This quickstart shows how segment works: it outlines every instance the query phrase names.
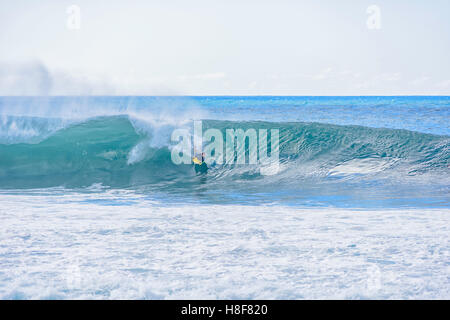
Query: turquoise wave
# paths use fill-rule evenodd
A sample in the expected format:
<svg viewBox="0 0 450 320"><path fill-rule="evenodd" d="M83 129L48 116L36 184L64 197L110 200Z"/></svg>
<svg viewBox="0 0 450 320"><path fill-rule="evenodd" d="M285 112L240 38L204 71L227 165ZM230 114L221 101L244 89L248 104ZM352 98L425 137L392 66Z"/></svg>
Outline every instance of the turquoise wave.
<svg viewBox="0 0 450 320"><path fill-rule="evenodd" d="M71 124L53 119L26 118L14 119L15 122L27 124L21 128L29 137L10 131L4 131L0 141L0 189L44 188L59 186L70 188L82 188L97 184L115 188L129 188L144 186L160 190L183 190L192 189L192 184L198 185L198 178L192 165L174 165L170 157L170 133L174 128L168 127L166 131L154 130L143 130L137 122L127 116L112 116L96 118ZM422 177L421 181L440 178L441 184L447 184L450 154L449 149L449 137L403 130L370 128L359 126L344 126L314 123L290 122L232 121L204 120L203 129L216 128L222 131L231 128L280 129L280 172L274 176L261 176L257 165L213 165L204 178L206 182L218 190L226 188L236 189L236 183L247 185L266 187L276 185L278 190L315 181L321 182L351 181L365 184L371 179L387 179L391 181L399 181L408 177Z"/></svg>

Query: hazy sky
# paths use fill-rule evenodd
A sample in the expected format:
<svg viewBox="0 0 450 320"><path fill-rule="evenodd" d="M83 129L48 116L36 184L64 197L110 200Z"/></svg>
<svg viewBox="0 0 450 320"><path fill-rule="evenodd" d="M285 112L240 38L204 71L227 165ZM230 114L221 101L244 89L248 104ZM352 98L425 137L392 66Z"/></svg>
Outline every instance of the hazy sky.
<svg viewBox="0 0 450 320"><path fill-rule="evenodd" d="M330 0L216 1L212 0L168 1L83 1L79 0L65 1L0 0L0 95L45 94L132 94L235 95L396 95L433 94L450 95L450 0L379 0L375 1L355 0ZM72 4L80 8L80 29L73 29L73 12L68 14L67 9ZM371 4L380 9L380 20L366 10ZM368 18L375 19L380 29L370 29L367 24Z"/></svg>

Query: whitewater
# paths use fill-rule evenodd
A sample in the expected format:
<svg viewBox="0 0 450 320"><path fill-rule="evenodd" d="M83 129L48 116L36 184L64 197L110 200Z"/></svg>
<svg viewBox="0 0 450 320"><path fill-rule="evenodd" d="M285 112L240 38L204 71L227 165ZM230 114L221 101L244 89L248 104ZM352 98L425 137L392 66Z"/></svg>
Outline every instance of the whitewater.
<svg viewBox="0 0 450 320"><path fill-rule="evenodd" d="M0 298L5 299L137 299L214 298L258 299L347 298L353 299L450 298L449 219L450 97L1 97L0 105ZM278 129L280 133L280 171L273 175L261 175L259 165L212 165L207 174L197 175L191 165L175 165L170 158L173 145L170 139L173 130L181 128L192 132L193 120L202 120L204 129Z"/></svg>

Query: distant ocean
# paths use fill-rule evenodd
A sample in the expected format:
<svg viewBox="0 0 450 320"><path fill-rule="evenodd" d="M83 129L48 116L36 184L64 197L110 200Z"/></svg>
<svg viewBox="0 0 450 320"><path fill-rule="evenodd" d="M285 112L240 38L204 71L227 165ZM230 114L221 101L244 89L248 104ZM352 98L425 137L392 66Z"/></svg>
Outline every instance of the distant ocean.
<svg viewBox="0 0 450 320"><path fill-rule="evenodd" d="M146 97L0 97L0 298L317 298L450 298L449 265L450 143L450 97L289 97L281 96L243 97ZM194 120L202 120L204 129L279 129L279 173L272 175L261 175L258 165L218 164L211 166L206 174L197 175L192 165L175 165L171 160L171 134L177 127L192 131Z"/></svg>

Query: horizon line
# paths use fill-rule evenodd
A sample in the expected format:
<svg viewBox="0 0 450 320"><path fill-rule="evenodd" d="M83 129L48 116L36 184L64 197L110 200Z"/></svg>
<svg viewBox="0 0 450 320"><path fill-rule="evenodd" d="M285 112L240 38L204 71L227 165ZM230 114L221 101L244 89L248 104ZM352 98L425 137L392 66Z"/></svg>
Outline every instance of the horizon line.
<svg viewBox="0 0 450 320"><path fill-rule="evenodd" d="M156 95L151 95L139 94L135 95L125 94L121 95L113 94L109 94L101 95L97 94L93 95L50 95L0 95L0 98L27 98L38 97L42 98L63 97L450 97L450 92L448 95L432 94L423 95L419 94L407 95L398 94L388 95L376 95L372 94L366 95L289 95L257 94L250 94L244 95L240 94L238 95L210 94L198 95L200 94L190 95L177 94L171 95L166 94Z"/></svg>

